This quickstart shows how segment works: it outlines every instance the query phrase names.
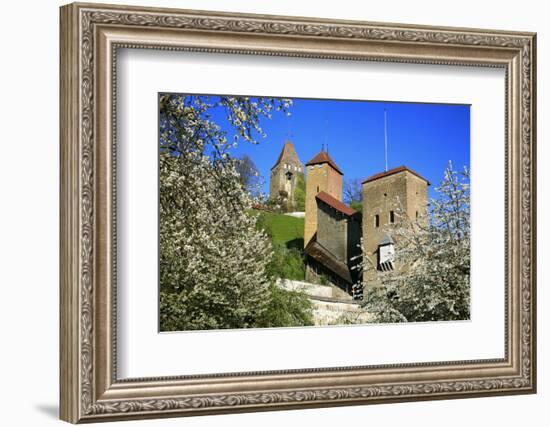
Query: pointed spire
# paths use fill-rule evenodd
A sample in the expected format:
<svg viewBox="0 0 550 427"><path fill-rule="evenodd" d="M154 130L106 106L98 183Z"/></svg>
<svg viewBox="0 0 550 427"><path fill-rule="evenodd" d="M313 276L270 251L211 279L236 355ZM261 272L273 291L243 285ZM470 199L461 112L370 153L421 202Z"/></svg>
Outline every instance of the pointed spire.
<svg viewBox="0 0 550 427"><path fill-rule="evenodd" d="M273 169L281 163L287 163L298 166L299 165L301 166L302 164L297 154L293 143L289 140L287 140L284 145L278 158L275 164L271 169Z"/></svg>

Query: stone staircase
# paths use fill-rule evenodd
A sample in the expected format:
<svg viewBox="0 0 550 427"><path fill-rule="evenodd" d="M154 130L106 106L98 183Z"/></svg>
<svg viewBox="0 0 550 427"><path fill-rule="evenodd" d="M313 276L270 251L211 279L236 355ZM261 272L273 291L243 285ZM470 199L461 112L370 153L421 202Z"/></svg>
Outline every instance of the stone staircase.
<svg viewBox="0 0 550 427"><path fill-rule="evenodd" d="M339 288L333 285L320 285L307 282L297 281L285 279L280 279L277 284L284 289L301 292L307 295L311 301L313 306L313 310L314 322L316 326L325 325L360 324L367 323L371 320L370 314L362 309L358 302L354 301L351 296Z"/></svg>

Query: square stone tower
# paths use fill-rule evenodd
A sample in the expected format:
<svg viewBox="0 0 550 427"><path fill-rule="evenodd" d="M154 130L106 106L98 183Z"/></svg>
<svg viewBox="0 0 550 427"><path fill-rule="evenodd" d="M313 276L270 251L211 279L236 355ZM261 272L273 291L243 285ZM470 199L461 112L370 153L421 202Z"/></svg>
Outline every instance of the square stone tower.
<svg viewBox="0 0 550 427"><path fill-rule="evenodd" d="M323 150L306 163L307 173L306 185L304 247L310 242L317 230L317 205L316 196L321 192L325 192L339 201L342 201L343 173L326 151Z"/></svg>
<svg viewBox="0 0 550 427"><path fill-rule="evenodd" d="M369 177L362 183L363 201L363 223L362 221L364 251L363 256L369 258L378 271L386 271L394 268L393 260L387 259L393 248L387 248L394 243L390 234L388 236L388 225L399 226L399 222L405 218L398 217L401 209L410 220L416 220L427 221L428 186L429 182L416 172L404 166L401 166ZM368 283L376 277L376 272L372 270L364 273L363 281Z"/></svg>

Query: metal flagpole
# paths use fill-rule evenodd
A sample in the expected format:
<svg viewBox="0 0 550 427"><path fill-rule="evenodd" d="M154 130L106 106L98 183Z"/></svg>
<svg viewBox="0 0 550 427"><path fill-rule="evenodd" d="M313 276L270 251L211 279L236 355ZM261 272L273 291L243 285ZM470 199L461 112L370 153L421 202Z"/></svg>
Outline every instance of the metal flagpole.
<svg viewBox="0 0 550 427"><path fill-rule="evenodd" d="M328 151L328 119L325 119L325 131L324 146L323 151L329 152Z"/></svg>
<svg viewBox="0 0 550 427"><path fill-rule="evenodd" d="M388 170L388 164L387 145L387 112L385 108L384 110L384 139L385 159L385 172L389 171Z"/></svg>

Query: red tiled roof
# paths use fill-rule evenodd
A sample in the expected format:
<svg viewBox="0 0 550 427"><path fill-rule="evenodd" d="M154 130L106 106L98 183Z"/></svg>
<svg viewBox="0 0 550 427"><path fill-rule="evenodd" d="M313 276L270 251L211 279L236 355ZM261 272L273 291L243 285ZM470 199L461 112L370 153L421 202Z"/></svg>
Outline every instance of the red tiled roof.
<svg viewBox="0 0 550 427"><path fill-rule="evenodd" d="M323 150L320 152L314 157L309 161L306 164L306 166L311 165L327 163L339 173L342 175L344 175L342 171L339 168L334 161L328 154L328 153Z"/></svg>
<svg viewBox="0 0 550 427"><path fill-rule="evenodd" d="M299 164L301 167L301 163L299 159L294 146L291 141L286 141L275 164L271 169L273 169L282 162L283 162L298 166Z"/></svg>
<svg viewBox="0 0 550 427"><path fill-rule="evenodd" d="M333 208L346 215L352 217L359 212L349 207L337 199L325 192L321 190L315 197Z"/></svg>
<svg viewBox="0 0 550 427"><path fill-rule="evenodd" d="M388 176L395 174L400 172L407 171L411 173L421 179L427 182L428 185L430 185L430 182L418 173L409 168L405 166L400 166L395 168L394 168L387 171L375 174L364 180L362 183L366 183L369 182Z"/></svg>

